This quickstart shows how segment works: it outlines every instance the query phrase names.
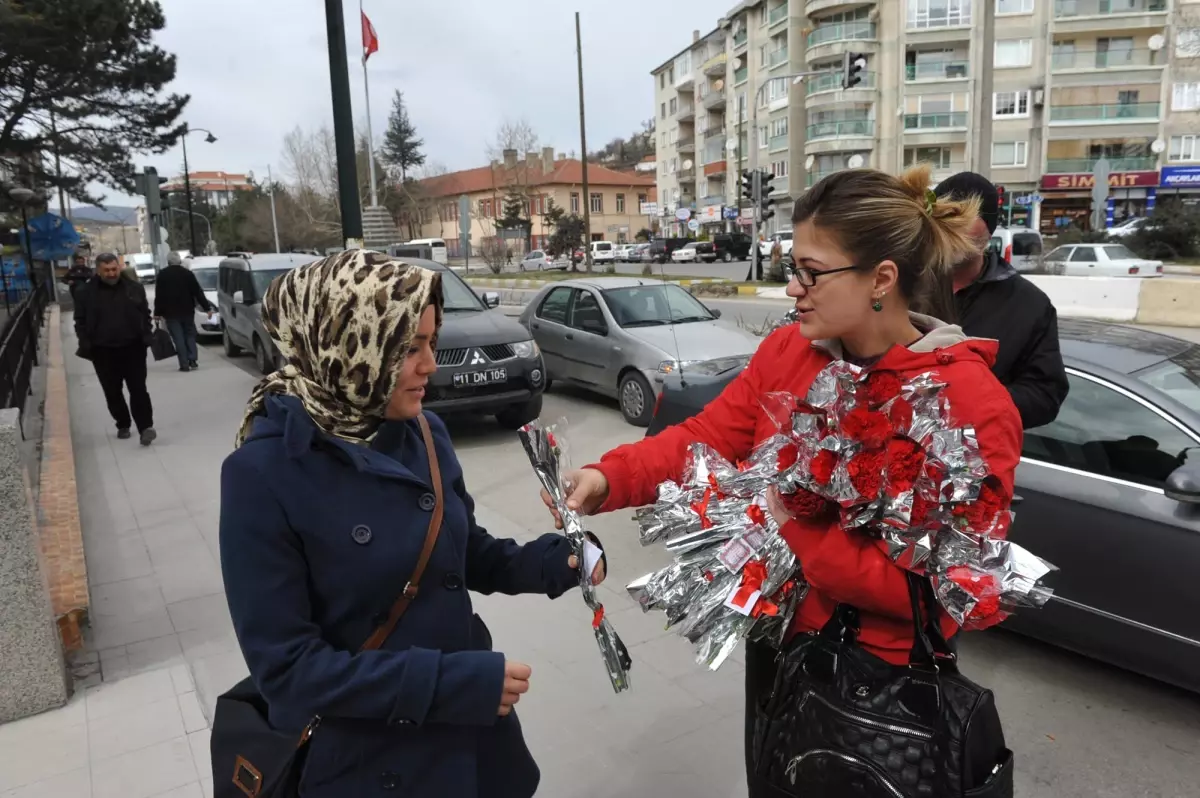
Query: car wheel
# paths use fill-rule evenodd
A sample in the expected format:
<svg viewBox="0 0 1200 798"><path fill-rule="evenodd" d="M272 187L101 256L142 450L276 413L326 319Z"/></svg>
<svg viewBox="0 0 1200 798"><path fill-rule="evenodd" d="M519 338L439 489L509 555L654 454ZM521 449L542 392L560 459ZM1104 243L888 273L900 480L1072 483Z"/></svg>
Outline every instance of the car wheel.
<svg viewBox="0 0 1200 798"><path fill-rule="evenodd" d="M539 417L542 409L542 395L538 394L535 398L525 403L508 407L496 414L496 419L499 425L507 429L516 430Z"/></svg>
<svg viewBox="0 0 1200 798"><path fill-rule="evenodd" d="M253 348L257 367L262 375L269 375L273 370L272 365L268 358L266 348L256 335L253 340Z"/></svg>
<svg viewBox="0 0 1200 798"><path fill-rule="evenodd" d="M732 262L733 258L732 254L728 250L723 253L722 259L724 263L728 263Z"/></svg>
<svg viewBox="0 0 1200 798"><path fill-rule="evenodd" d="M618 391L620 409L626 421L635 426L644 427L648 426L653 415L654 405L654 395L649 383L639 372L630 371L620 381Z"/></svg>
<svg viewBox="0 0 1200 798"><path fill-rule="evenodd" d="M222 339L223 349L226 356L231 357L239 356L242 352L241 348L237 346L233 343L227 328L224 328L222 334Z"/></svg>

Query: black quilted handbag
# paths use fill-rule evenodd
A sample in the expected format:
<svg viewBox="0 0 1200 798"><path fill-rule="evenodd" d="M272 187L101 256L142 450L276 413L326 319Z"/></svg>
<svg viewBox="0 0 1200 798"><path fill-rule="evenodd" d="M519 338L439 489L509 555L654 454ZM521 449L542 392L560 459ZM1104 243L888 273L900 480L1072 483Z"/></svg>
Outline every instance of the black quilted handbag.
<svg viewBox="0 0 1200 798"><path fill-rule="evenodd" d="M894 666L870 654L857 644L858 610L840 604L821 632L798 636L781 656L772 694L759 705L753 739L757 780L765 795L811 798L1010 798L1013 794L1013 756L1007 748L993 695L959 673L955 655L936 625L936 605L930 580L909 574L909 590L914 622L914 642L909 666ZM929 612L923 618L922 600Z"/></svg>

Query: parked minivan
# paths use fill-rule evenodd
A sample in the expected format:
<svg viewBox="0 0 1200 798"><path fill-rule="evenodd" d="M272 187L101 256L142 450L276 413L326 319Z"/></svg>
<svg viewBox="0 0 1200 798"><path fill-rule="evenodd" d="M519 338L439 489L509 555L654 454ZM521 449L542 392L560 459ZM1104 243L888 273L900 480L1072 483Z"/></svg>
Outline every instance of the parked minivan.
<svg viewBox="0 0 1200 798"><path fill-rule="evenodd" d="M292 269L319 260L318 256L294 253L284 254L260 254L251 259L240 257L225 257L218 266L218 304L222 325L222 340L225 353L232 358L247 350L254 352L259 371L268 375L281 365L278 351L262 325L261 312L262 297L273 280Z"/></svg>
<svg viewBox="0 0 1200 798"><path fill-rule="evenodd" d="M996 249L1002 259L1009 263L1017 272L1031 272L1040 269L1043 251L1043 240L1041 234L1036 231L1023 228L1011 228L997 227L992 236L988 246Z"/></svg>
<svg viewBox="0 0 1200 798"><path fill-rule="evenodd" d="M613 263L615 259L614 243L607 241L594 241L590 243L592 263Z"/></svg>
<svg viewBox="0 0 1200 798"><path fill-rule="evenodd" d="M432 260L443 265L447 264L448 260L447 248L444 240L440 238L423 238L406 242L407 245L414 246L427 246L431 248L432 252Z"/></svg>

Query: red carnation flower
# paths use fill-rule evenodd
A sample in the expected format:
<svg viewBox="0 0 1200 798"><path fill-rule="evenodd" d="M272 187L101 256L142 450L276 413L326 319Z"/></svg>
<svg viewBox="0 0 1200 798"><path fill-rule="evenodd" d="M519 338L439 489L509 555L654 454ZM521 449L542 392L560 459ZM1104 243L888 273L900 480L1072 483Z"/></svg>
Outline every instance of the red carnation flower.
<svg viewBox="0 0 1200 798"><path fill-rule="evenodd" d="M920 527L928 520L930 515L938 509L938 503L927 499L918 492L914 494L911 513L910 514L910 527Z"/></svg>
<svg viewBox="0 0 1200 798"><path fill-rule="evenodd" d="M906 400L902 398L896 398L888 409L888 414L894 430L899 433L907 433L912 424L913 418L913 410L911 404Z"/></svg>
<svg viewBox="0 0 1200 798"><path fill-rule="evenodd" d="M954 507L954 516L963 519L971 530L982 534L990 531L995 522L997 514L1008 505L1008 501L997 481L994 477L990 476L984 480L981 486L978 498L973 501L959 504Z"/></svg>
<svg viewBox="0 0 1200 798"><path fill-rule="evenodd" d="M893 371L871 371L864 381L857 386L856 393L856 399L867 404L870 408L877 408L900 394L902 382Z"/></svg>
<svg viewBox="0 0 1200 798"><path fill-rule="evenodd" d="M977 600L965 619L964 625L970 624L977 628L985 628L977 625L1000 613L999 587L993 575L977 573L967 566L955 566L947 570L947 578ZM992 625L1003 618L1000 619L984 625Z"/></svg>
<svg viewBox="0 0 1200 798"><path fill-rule="evenodd" d="M911 489L915 481L920 474L925 458L925 454L918 444L907 438L895 437L887 443L887 464L886 469L889 494L894 496Z"/></svg>
<svg viewBox="0 0 1200 798"><path fill-rule="evenodd" d="M869 500L873 500L879 496L882 487L883 473L886 460L886 449L866 449L853 456L847 464L847 469L852 485L861 496Z"/></svg>
<svg viewBox="0 0 1200 798"><path fill-rule="evenodd" d="M881 412L869 410L865 405L859 405L849 412L843 419L841 425L841 432L853 440L861 442L868 448L874 449L882 446L892 432L890 419Z"/></svg>
<svg viewBox="0 0 1200 798"><path fill-rule="evenodd" d="M822 449L812 460L809 467L811 475L814 481L821 485L827 485L831 480L833 471L837 463L838 459L837 455L833 451L826 449Z"/></svg>
<svg viewBox="0 0 1200 798"><path fill-rule="evenodd" d="M832 505L827 499L805 489L801 488L792 493L780 495L783 506L793 518L809 520L820 518L827 514Z"/></svg>
<svg viewBox="0 0 1200 798"><path fill-rule="evenodd" d="M782 472L790 468L795 465L798 459L798 446L794 443L787 443L780 449L777 460L778 469Z"/></svg>

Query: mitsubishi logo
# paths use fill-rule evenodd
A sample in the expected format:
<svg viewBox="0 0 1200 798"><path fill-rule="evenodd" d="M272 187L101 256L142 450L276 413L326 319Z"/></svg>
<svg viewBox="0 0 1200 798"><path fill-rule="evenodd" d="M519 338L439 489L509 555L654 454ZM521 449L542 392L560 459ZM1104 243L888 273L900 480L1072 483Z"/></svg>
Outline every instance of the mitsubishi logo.
<svg viewBox="0 0 1200 798"><path fill-rule="evenodd" d="M469 365L478 365L486 363L486 361L482 353L479 349L475 349L472 353L472 357Z"/></svg>

